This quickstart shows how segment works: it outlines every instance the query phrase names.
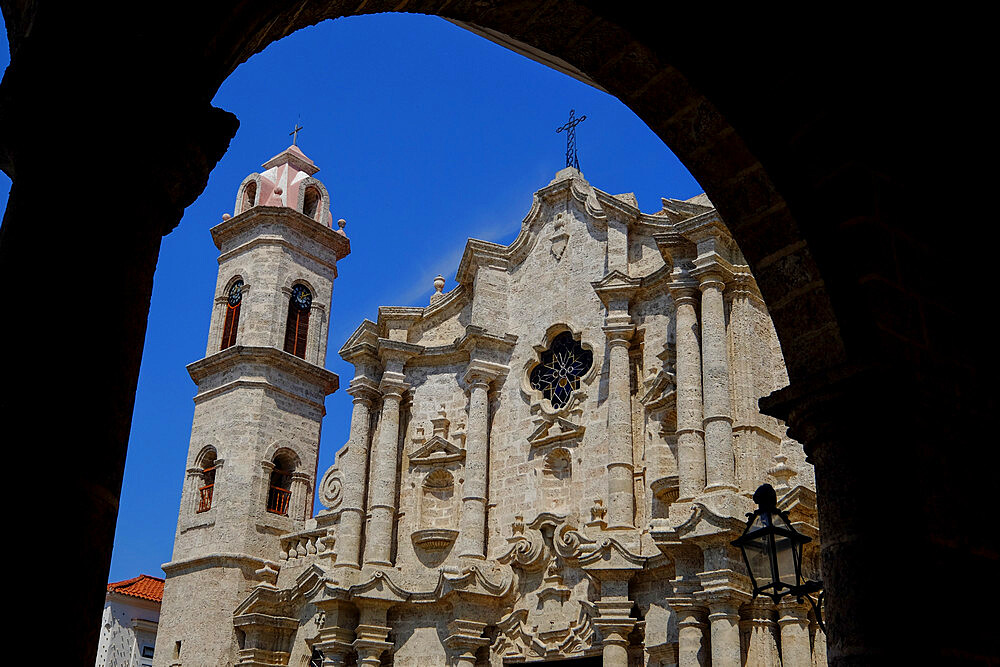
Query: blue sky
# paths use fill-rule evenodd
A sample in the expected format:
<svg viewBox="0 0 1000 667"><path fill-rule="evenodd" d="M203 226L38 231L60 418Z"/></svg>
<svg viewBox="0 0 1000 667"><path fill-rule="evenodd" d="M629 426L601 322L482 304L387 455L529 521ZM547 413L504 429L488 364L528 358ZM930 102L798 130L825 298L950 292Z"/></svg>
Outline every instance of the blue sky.
<svg viewBox="0 0 1000 667"><path fill-rule="evenodd" d="M426 305L438 272L447 277L446 291L454 287L455 271L468 236L509 244L531 206L532 192L546 185L564 164L565 134L556 134L572 107L589 118L577 129L581 170L594 186L611 193L634 192L643 211L660 210L659 197L689 198L703 191L663 143L619 100L431 16L385 14L328 21L285 38L243 64L222 86L213 104L236 114L242 126L200 198L186 210L180 227L164 238L157 269L130 439L110 580L117 581L143 573L163 576L159 566L170 559L193 411L194 386L184 366L204 356L217 266L217 251L207 230L232 211L239 182L290 143L289 133L298 118L304 127L297 144L322 170L317 174L331 193L333 218L345 218L353 253L339 264L332 311L327 367L339 374L344 387L354 373L335 353L363 318L376 319L378 305ZM318 469L321 476L348 437L351 398L341 391L327 398ZM0 207L5 207L11 181L0 173ZM3 44L0 66L6 67L10 55Z"/></svg>

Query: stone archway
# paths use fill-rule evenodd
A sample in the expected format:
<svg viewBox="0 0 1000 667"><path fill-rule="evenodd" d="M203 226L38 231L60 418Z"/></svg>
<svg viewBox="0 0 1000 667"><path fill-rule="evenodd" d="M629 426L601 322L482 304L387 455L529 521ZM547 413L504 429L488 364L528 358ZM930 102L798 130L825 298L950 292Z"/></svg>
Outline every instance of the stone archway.
<svg viewBox="0 0 1000 667"><path fill-rule="evenodd" d="M552 57L618 96L660 136L705 187L742 246L768 302L787 362L792 385L764 402L767 410L786 419L817 465L828 599L832 664L868 664L928 647L898 641L908 622L884 611L878 571L868 563L898 546L899 539L874 514L887 512L924 561L919 565L902 557L892 563L897 578L918 581L925 566L936 572L973 572L997 565L997 553L975 521L948 508L988 500L982 487L962 483L967 471L951 453L966 447L980 418L992 409L975 343L946 325L964 314L967 300L925 276L938 251L918 226L924 181L907 148L917 122L911 109L939 112L922 98L918 63L900 64L860 36L847 50L840 41L756 24L724 36L702 18L662 17L623 3L436 0L284 3L247 0L145 10L3 2L13 59L0 87L0 161L14 182L0 237L0 303L8 320L28 323L3 330L9 377L4 402L7 424L29 424L43 436L60 468L55 483L64 502L46 514L62 519L61 542L95 545L77 555L81 592L69 612L95 622L64 641L80 653L92 652L109 557L158 243L199 193L239 123L229 114L209 106L217 87L239 63L294 30L327 18L383 11L431 13L511 39L537 56ZM934 655L980 657L996 654L972 623L943 620ZM56 286L60 327L36 323L26 291L40 274ZM897 603L912 608L922 598L913 586ZM93 165L114 171L115 179L93 177ZM80 386L69 401L60 390Z"/></svg>

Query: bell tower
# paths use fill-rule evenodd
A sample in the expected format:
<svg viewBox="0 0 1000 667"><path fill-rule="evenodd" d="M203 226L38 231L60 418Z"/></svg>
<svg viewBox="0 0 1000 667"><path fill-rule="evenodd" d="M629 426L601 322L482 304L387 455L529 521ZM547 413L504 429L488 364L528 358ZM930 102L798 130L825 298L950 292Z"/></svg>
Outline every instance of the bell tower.
<svg viewBox="0 0 1000 667"><path fill-rule="evenodd" d="M262 165L265 171L249 175L238 188L235 211L210 230L219 253L219 268L205 357L186 367L198 388L172 561L163 565L166 581L156 653L156 666L235 664L241 638L233 623L233 610L279 557L279 535L302 529L312 514L320 433L325 397L338 389L338 376L324 368L329 320L338 261L351 252L342 221L331 225L329 193L314 175L319 168L294 144Z"/></svg>

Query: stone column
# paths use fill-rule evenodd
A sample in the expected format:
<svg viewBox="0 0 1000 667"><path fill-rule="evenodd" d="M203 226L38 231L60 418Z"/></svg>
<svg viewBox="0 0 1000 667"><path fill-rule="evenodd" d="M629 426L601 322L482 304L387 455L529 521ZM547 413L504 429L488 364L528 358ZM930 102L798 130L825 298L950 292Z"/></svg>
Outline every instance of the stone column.
<svg viewBox="0 0 1000 667"><path fill-rule="evenodd" d="M732 416L728 354L723 294L725 284L721 273L710 269L699 274L700 286L702 293L702 351L704 410L704 420L707 490L737 490L735 472L732 431Z"/></svg>
<svg viewBox="0 0 1000 667"><path fill-rule="evenodd" d="M393 644L386 640L391 629L383 625L359 624L356 630L357 638L352 645L357 653L357 663L359 667L380 667L382 653L393 648Z"/></svg>
<svg viewBox="0 0 1000 667"><path fill-rule="evenodd" d="M337 559L335 567L360 568L362 530L365 516L364 493L368 476L368 464L370 441L371 407L378 394L374 382L367 378L355 377L347 391L353 396L353 407L348 448L343 470L343 500L339 530L337 536Z"/></svg>
<svg viewBox="0 0 1000 667"><path fill-rule="evenodd" d="M631 420L631 402L629 358L629 343L634 331L634 326L610 326L604 328L608 341L609 353L608 408L608 505L609 529L633 527L634 518L633 475L633 450Z"/></svg>
<svg viewBox="0 0 1000 667"><path fill-rule="evenodd" d="M409 386L400 378L383 378L380 387L383 401L377 442L373 445L369 505L370 516L365 547L365 564L392 566L391 552L396 514L396 503L398 480L398 454L400 406L403 394Z"/></svg>
<svg viewBox="0 0 1000 667"><path fill-rule="evenodd" d="M676 318L676 389L679 501L689 501L704 491L706 481L704 428L702 401L701 353L698 332L698 319L696 310L699 300L699 293L696 286L672 282L670 292L675 304Z"/></svg>
<svg viewBox="0 0 1000 667"><path fill-rule="evenodd" d="M826 647L826 634L820 627L814 616L810 616L810 632L812 639L812 667L826 667L828 663Z"/></svg>
<svg viewBox="0 0 1000 667"><path fill-rule="evenodd" d="M809 632L808 606L793 599L785 599L778 607L778 624L780 629L782 665L803 665L808 666L812 664L811 646Z"/></svg>
<svg viewBox="0 0 1000 667"><path fill-rule="evenodd" d="M355 603L359 610L358 624L355 630L356 638L351 646L357 653L357 663L359 667L380 667L382 654L392 649L394 644L387 641L391 629L387 624L387 612L394 602L381 599L361 598L356 598ZM383 573L377 572L375 577L381 577Z"/></svg>
<svg viewBox="0 0 1000 667"><path fill-rule="evenodd" d="M628 636L635 624L635 619L629 617L632 601L626 599L622 601L610 601L602 600L595 603L599 611L599 617L594 621L601 631L603 639L603 649L602 654L604 667L629 667L628 643Z"/></svg>
<svg viewBox="0 0 1000 667"><path fill-rule="evenodd" d="M778 652L775 629L776 622L773 605L764 598L759 598L748 606L749 616L748 622L750 633L746 664L756 667L781 667L781 662Z"/></svg>
<svg viewBox="0 0 1000 667"><path fill-rule="evenodd" d="M727 597L722 597L708 600L711 640L711 661L712 667L741 667L742 663L739 624L739 613L740 600Z"/></svg>
<svg viewBox="0 0 1000 667"><path fill-rule="evenodd" d="M705 643L705 624L703 620L704 610L699 606L688 604L679 604L674 607L678 617L678 667L701 667L707 664L708 652Z"/></svg>
<svg viewBox="0 0 1000 667"><path fill-rule="evenodd" d="M444 642L452 657L454 667L476 667L476 653L481 647L490 645L490 639L481 635L486 627L486 623L456 618L448 623L449 635Z"/></svg>
<svg viewBox="0 0 1000 667"><path fill-rule="evenodd" d="M471 366L466 375L466 380L470 385L469 415L467 429L465 471L458 543L459 556L481 559L485 558L485 537L488 469L489 385L492 377Z"/></svg>

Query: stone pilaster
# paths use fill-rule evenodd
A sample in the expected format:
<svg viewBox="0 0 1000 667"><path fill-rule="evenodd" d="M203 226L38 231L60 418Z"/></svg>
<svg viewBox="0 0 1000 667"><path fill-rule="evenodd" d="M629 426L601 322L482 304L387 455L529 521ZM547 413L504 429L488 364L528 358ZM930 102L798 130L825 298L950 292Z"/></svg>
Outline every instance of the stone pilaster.
<svg viewBox="0 0 1000 667"><path fill-rule="evenodd" d="M699 339L697 310L700 294L695 284L674 281L669 288L675 304L676 314L676 392L679 493L678 501L689 501L704 491L706 481L704 428L703 413L701 352Z"/></svg>
<svg viewBox="0 0 1000 667"><path fill-rule="evenodd" d="M490 639L482 635L486 627L486 623L456 618L448 623L449 635L444 642L449 651L453 667L476 667L476 652L481 648L490 644Z"/></svg>
<svg viewBox="0 0 1000 667"><path fill-rule="evenodd" d="M348 450L343 469L343 492L344 496L337 539L337 559L335 567L360 568L362 535L365 515L364 494L368 473L368 465L371 434L371 409L378 396L377 384L367 377L356 377L349 386L348 393L354 397Z"/></svg>
<svg viewBox="0 0 1000 667"><path fill-rule="evenodd" d="M290 494L291 492L290 506L288 510L289 517L297 521L302 521L311 517L312 511L313 489L311 483L313 472L296 471L291 474Z"/></svg>
<svg viewBox="0 0 1000 667"><path fill-rule="evenodd" d="M800 603L793 599L786 598L778 606L778 624L780 629L781 647L781 659L783 665L812 665L811 645L809 633L809 606L805 603Z"/></svg>
<svg viewBox="0 0 1000 667"><path fill-rule="evenodd" d="M458 554L463 557L485 559L485 541L489 451L488 437L489 421L489 396L490 382L497 378L497 373L484 364L472 362L464 378L470 387L469 411L466 441L465 475L458 542Z"/></svg>
<svg viewBox="0 0 1000 667"><path fill-rule="evenodd" d="M737 490L733 446L729 362L723 292L725 287L726 269L717 263L709 263L696 269L694 275L698 278L701 291L702 323L702 353L706 471L706 491Z"/></svg>
<svg viewBox="0 0 1000 667"><path fill-rule="evenodd" d="M612 325L604 328L608 341L609 357L608 406L608 513L609 529L632 528L634 520L633 473L634 469L631 418L629 355L629 342L636 328L631 325Z"/></svg>

